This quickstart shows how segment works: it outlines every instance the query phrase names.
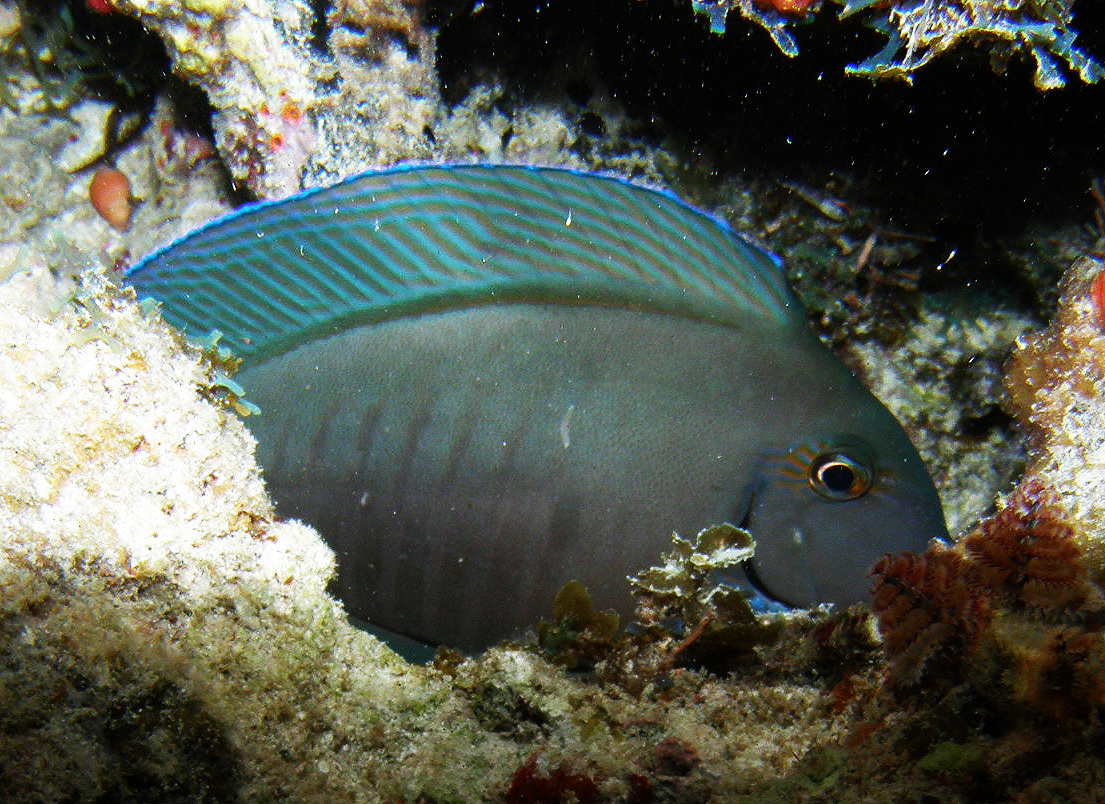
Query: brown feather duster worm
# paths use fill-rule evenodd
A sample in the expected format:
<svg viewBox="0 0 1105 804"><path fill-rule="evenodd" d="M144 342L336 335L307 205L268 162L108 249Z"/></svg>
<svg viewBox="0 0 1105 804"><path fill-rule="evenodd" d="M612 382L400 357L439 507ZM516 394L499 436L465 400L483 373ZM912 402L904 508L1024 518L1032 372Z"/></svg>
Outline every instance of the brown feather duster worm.
<svg viewBox="0 0 1105 804"><path fill-rule="evenodd" d="M889 680L893 687L912 687L937 674L946 677L958 670L964 656L975 648L982 630L990 619L989 603L975 580L975 572L969 561L953 550L935 546L921 555L909 553L883 556L870 571L874 579L872 608L889 662Z"/></svg>
<svg viewBox="0 0 1105 804"><path fill-rule="evenodd" d="M1100 590L1088 579L1084 558L1071 527L1061 519L1052 495L1037 483L1027 482L1012 493L998 511L953 548L933 547L922 554L885 555L873 568L872 610L888 661L887 686L898 693L951 687L967 679L992 686L997 699L1022 701L1050 720L1084 719L1105 704L1105 642L1100 631L1105 623L1105 607Z"/></svg>
<svg viewBox="0 0 1105 804"><path fill-rule="evenodd" d="M1075 615L1094 593L1086 580L1086 568L1072 528L1061 520L1048 494L1036 482L1020 486L1010 497L1006 505L965 539L965 550L977 569L978 581L990 596L1017 610L1030 610L1049 622Z"/></svg>

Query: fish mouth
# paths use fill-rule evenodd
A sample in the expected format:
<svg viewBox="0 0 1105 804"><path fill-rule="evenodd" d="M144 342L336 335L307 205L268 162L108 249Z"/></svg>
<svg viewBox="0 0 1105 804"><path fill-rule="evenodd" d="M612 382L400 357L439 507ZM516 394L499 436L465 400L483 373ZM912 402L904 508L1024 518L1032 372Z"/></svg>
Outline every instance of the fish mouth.
<svg viewBox="0 0 1105 804"><path fill-rule="evenodd" d="M788 607L793 608L794 604L772 591L769 585L764 582L755 566L755 551L752 555L741 561L739 565L748 583L755 593L772 602ZM755 542L756 536L753 521L753 513L756 509L757 499L763 484L759 483L750 483L746 491L745 508L737 526L751 535Z"/></svg>
<svg viewBox="0 0 1105 804"><path fill-rule="evenodd" d="M749 584L755 592L771 601L782 605L788 608L795 608L794 604L773 592L770 588L762 579L756 569L753 562L753 556L740 562L740 566Z"/></svg>

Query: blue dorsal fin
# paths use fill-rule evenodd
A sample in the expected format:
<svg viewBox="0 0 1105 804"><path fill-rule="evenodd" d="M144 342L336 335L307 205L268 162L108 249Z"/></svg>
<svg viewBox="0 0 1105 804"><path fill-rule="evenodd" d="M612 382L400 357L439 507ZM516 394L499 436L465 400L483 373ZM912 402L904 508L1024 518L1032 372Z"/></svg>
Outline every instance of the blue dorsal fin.
<svg viewBox="0 0 1105 804"><path fill-rule="evenodd" d="M228 346L243 358L257 361L353 325L435 310L483 303L516 301L602 304L681 314L733 326L804 327L804 312L786 285L776 260L715 219L666 194L638 187L618 179L560 169L511 166L458 165L405 167L370 173L281 201L248 206L185 237L139 262L127 276L138 293L159 299L166 320L196 336L217 328Z"/></svg>

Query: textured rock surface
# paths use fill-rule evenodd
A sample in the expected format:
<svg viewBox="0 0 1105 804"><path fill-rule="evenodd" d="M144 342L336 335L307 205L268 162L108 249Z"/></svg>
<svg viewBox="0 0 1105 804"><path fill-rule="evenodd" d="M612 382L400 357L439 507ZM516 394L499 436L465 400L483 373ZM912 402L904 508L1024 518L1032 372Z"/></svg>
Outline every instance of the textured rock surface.
<svg viewBox="0 0 1105 804"><path fill-rule="evenodd" d="M1030 458L1021 486L1050 489L1063 519L1071 523L1098 576L1105 577L1105 381L1105 310L1100 288L1105 265L1100 258L1087 256L1075 262L1063 277L1057 314L1045 330L1019 337L1006 372L1010 404L1029 436Z"/></svg>

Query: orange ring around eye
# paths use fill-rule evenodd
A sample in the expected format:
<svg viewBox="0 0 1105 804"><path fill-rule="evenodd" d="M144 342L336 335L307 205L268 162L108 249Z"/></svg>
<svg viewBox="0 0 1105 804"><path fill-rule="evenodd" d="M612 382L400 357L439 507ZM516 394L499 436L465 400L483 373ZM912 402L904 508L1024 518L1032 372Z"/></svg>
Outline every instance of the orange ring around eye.
<svg viewBox="0 0 1105 804"><path fill-rule="evenodd" d="M826 499L834 501L848 501L863 496L872 486L872 473L870 468L860 461L841 452L834 452L819 453L810 463L807 470L807 477L810 487L818 494Z"/></svg>

